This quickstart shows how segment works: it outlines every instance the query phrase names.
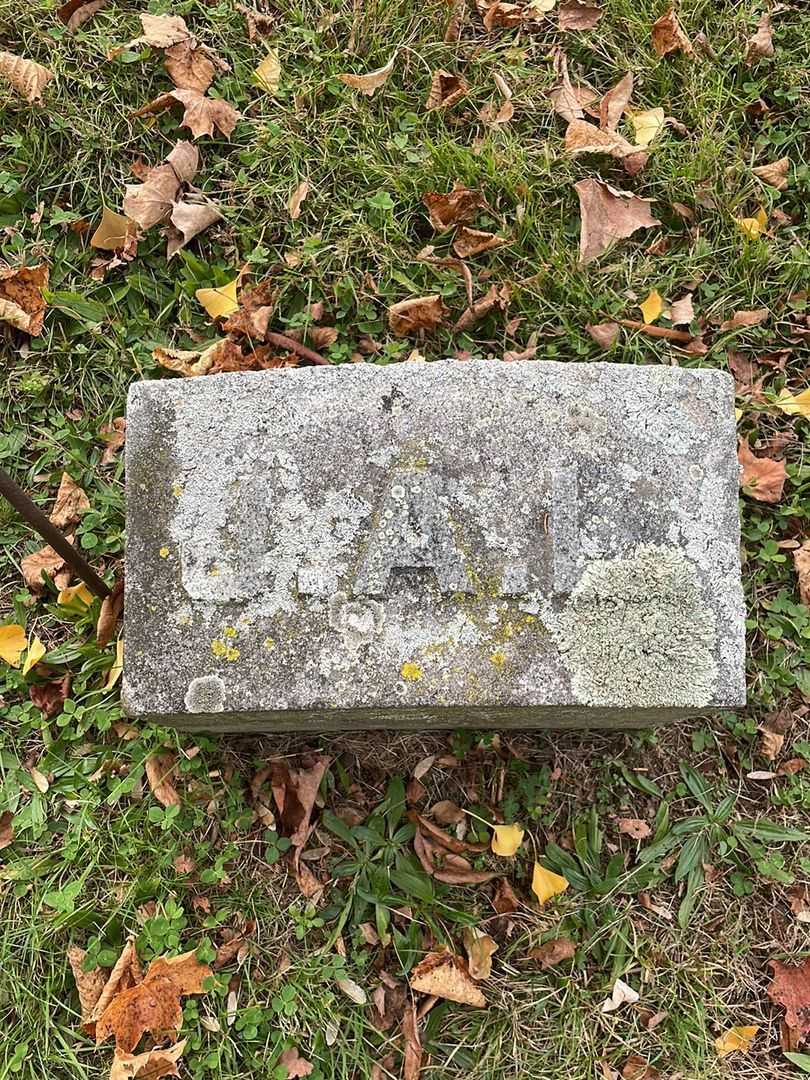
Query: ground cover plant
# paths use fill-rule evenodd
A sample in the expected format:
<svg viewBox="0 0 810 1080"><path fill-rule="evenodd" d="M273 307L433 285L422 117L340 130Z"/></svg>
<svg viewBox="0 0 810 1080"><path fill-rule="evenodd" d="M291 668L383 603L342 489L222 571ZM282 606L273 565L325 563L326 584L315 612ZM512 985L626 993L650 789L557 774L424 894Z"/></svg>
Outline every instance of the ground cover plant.
<svg viewBox="0 0 810 1080"><path fill-rule="evenodd" d="M521 735L458 731L449 737L379 734L223 740L134 725L117 701L122 650L118 605L94 600L4 504L0 506L0 1008L0 1076L374 1077L761 1078L810 1072L809 612L807 308L808 85L806 12L800 3L682 1L673 13L657 0L281 1L256 9L234 2L22 4L0 0L0 405L0 462L82 549L111 587L121 579L126 386L142 377L215 377L218 371L317 363L423 363L443 356L713 366L734 374L739 423L744 574L748 604L749 708L649 732Z"/></svg>

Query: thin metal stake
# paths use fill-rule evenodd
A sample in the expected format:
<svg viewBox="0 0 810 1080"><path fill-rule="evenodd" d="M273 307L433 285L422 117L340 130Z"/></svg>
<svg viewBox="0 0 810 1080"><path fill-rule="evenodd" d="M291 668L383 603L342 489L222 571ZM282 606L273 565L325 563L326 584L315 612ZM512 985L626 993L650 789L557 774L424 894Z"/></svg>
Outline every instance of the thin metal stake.
<svg viewBox="0 0 810 1080"><path fill-rule="evenodd" d="M0 470L0 493L14 508L20 515L70 566L95 596L104 599L110 594L110 589L62 532L47 518L30 498L1 467Z"/></svg>

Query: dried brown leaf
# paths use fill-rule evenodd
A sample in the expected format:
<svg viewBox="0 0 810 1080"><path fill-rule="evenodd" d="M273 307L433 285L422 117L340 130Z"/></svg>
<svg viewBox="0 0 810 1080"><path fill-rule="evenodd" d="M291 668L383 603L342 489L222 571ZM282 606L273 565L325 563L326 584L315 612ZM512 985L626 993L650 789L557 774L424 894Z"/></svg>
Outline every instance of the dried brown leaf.
<svg viewBox="0 0 810 1080"><path fill-rule="evenodd" d="M314 1071L314 1065L303 1057L301 1057L297 1048L292 1047L283 1051L279 1059L279 1064L283 1066L287 1071L287 1076L289 1079L307 1077Z"/></svg>
<svg viewBox="0 0 810 1080"><path fill-rule="evenodd" d="M140 18L144 35L137 42L144 42L152 47L165 49L192 38L191 33L182 17L169 15L155 15L148 13L141 13Z"/></svg>
<svg viewBox="0 0 810 1080"><path fill-rule="evenodd" d="M392 332L398 336L407 336L420 331L432 332L441 324L448 311L439 293L410 299L391 305L388 309L389 325Z"/></svg>
<svg viewBox="0 0 810 1080"><path fill-rule="evenodd" d="M81 1011L81 1022L82 1028L90 1022L93 1012L100 998L107 981L108 972L97 967L85 972L83 965L86 955L85 951L75 944L69 946L67 950L67 956L73 975L79 999Z"/></svg>
<svg viewBox="0 0 810 1080"><path fill-rule="evenodd" d="M627 835L637 840L645 839L652 835L652 830L649 824L645 821L641 819L627 818L620 818L617 822L618 831L622 834Z"/></svg>
<svg viewBox="0 0 810 1080"><path fill-rule="evenodd" d="M6 51L0 51L0 74L6 78L14 90L30 103L35 103L41 101L43 89L54 76L52 72L34 61L16 55Z"/></svg>
<svg viewBox="0 0 810 1080"><path fill-rule="evenodd" d="M525 17L525 12L522 4L507 2L503 0L483 0L479 0L478 6L483 12L483 23L488 31L501 27L510 27L520 25Z"/></svg>
<svg viewBox="0 0 810 1080"><path fill-rule="evenodd" d="M432 226L438 233L454 225L473 221L479 210L487 207L486 201L481 192L470 189L456 181L451 192L445 194L430 192L423 196L422 201L427 208Z"/></svg>
<svg viewBox="0 0 810 1080"><path fill-rule="evenodd" d="M801 603L810 608L810 540L804 540L800 547L792 551L795 571L797 576Z"/></svg>
<svg viewBox="0 0 810 1080"><path fill-rule="evenodd" d="M258 11L241 3L236 3L236 9L245 17L248 33L248 39L252 42L259 36L263 36L272 32L275 26L276 18L274 15Z"/></svg>
<svg viewBox="0 0 810 1080"><path fill-rule="evenodd" d="M14 840L14 825L13 827L14 815L12 811L3 811L0 815L0 851L12 844Z"/></svg>
<svg viewBox="0 0 810 1080"><path fill-rule="evenodd" d="M617 240L628 237L639 229L660 225L660 221L652 216L650 209L651 201L614 188L599 180L589 178L578 182L574 187L579 197L582 220L580 242L580 264L587 264L605 251Z"/></svg>
<svg viewBox="0 0 810 1080"><path fill-rule="evenodd" d="M529 952L529 958L536 961L543 971L575 956L576 950L575 944L567 938L562 937L551 939Z"/></svg>
<svg viewBox="0 0 810 1080"><path fill-rule="evenodd" d="M71 34L91 18L106 5L107 0L70 0L57 9L56 15Z"/></svg>
<svg viewBox="0 0 810 1080"><path fill-rule="evenodd" d="M185 1048L187 1040L183 1040L169 1047L152 1049L135 1055L115 1047L109 1080L159 1080L163 1077L179 1075L177 1064Z"/></svg>
<svg viewBox="0 0 810 1080"><path fill-rule="evenodd" d="M681 51L690 56L694 55L694 49L689 39L682 29L673 8L671 8L653 24L651 33L653 46L658 56L662 57L672 52Z"/></svg>
<svg viewBox="0 0 810 1080"><path fill-rule="evenodd" d="M659 1070L648 1063L644 1058L636 1054L632 1054L627 1060L622 1069L621 1076L621 1080L661 1080L661 1074Z"/></svg>
<svg viewBox="0 0 810 1080"><path fill-rule="evenodd" d="M464 812L453 802L449 800L443 800L436 803L431 807L430 812L434 819L441 825L449 825L458 823L464 819Z"/></svg>
<svg viewBox="0 0 810 1080"><path fill-rule="evenodd" d="M768 994L772 1001L785 1007L785 1022L791 1028L796 1030L804 1037L810 1034L810 957L798 966L784 964L777 960L770 960L769 965L773 972L773 978L768 990Z"/></svg>
<svg viewBox="0 0 810 1080"><path fill-rule="evenodd" d="M764 12L759 20L755 34L748 40L745 61L749 66L759 59L774 57L773 32L769 12Z"/></svg>
<svg viewBox="0 0 810 1080"><path fill-rule="evenodd" d="M633 89L633 77L632 72L628 72L613 88L606 93L601 102L600 109L600 126L603 130L614 133L629 103Z"/></svg>
<svg viewBox="0 0 810 1080"><path fill-rule="evenodd" d="M786 189L789 185L788 177L791 165L790 158L786 156L775 161L752 169L753 173L769 185L780 191Z"/></svg>
<svg viewBox="0 0 810 1080"><path fill-rule="evenodd" d="M204 135L213 135L215 126L227 139L231 135L241 114L225 100L210 98L193 89L177 89L169 95L184 106L184 114L180 125L189 128L195 138Z"/></svg>
<svg viewBox="0 0 810 1080"><path fill-rule="evenodd" d="M519 905L519 900L510 882L505 878L501 878L498 883L495 893L492 899L492 905L497 914L502 915L507 915L512 913L518 909Z"/></svg>
<svg viewBox="0 0 810 1080"><path fill-rule="evenodd" d="M506 240L491 232L474 229L464 226L460 226L457 231L453 243L453 249L460 258L467 258L504 245Z"/></svg>
<svg viewBox="0 0 810 1080"><path fill-rule="evenodd" d="M465 96L468 90L468 85L465 79L461 76L439 69L433 73L430 91L425 105L428 110L445 109L452 106Z"/></svg>
<svg viewBox="0 0 810 1080"><path fill-rule="evenodd" d="M586 153L606 153L621 160L630 155L638 153L638 149L622 136L615 132L603 130L583 119L574 119L569 123L565 136L565 151L573 156Z"/></svg>
<svg viewBox="0 0 810 1080"><path fill-rule="evenodd" d="M492 956L498 950L498 945L491 936L473 927L466 926L462 936L468 959L468 970L471 978L477 981L482 981L490 977L492 966Z"/></svg>
<svg viewBox="0 0 810 1080"><path fill-rule="evenodd" d="M172 781L175 774L176 761L174 755L167 752L152 755L145 760L145 770L150 789L158 802L165 807L180 805L180 798Z"/></svg>
<svg viewBox="0 0 810 1080"><path fill-rule="evenodd" d="M397 54L395 52L387 63L376 70L363 74L342 74L338 76L339 80L345 84L369 97L373 96L378 89L383 86L393 71Z"/></svg>
<svg viewBox="0 0 810 1080"><path fill-rule="evenodd" d="M288 204L289 215L292 220L297 220L300 216L302 204L307 197L310 191L310 184L308 180L304 178L297 186L291 195Z"/></svg>
<svg viewBox="0 0 810 1080"><path fill-rule="evenodd" d="M21 559L21 571L27 587L35 595L41 594L44 589L44 583L41 576L43 571L53 579L55 585L59 588L66 587L70 580L71 575L69 571L65 571L66 561L49 545Z"/></svg>
<svg viewBox="0 0 810 1080"><path fill-rule="evenodd" d="M594 341L603 349L610 349L614 345L618 338L620 333L620 328L618 323L611 321L598 324L586 324L586 330Z"/></svg>
<svg viewBox="0 0 810 1080"><path fill-rule="evenodd" d="M559 27L560 31L586 30L594 27L603 15L603 9L595 3L584 0L564 0L559 7Z"/></svg>
<svg viewBox="0 0 810 1080"><path fill-rule="evenodd" d="M735 312L731 318L722 322L719 328L722 332L740 328L759 325L766 320L770 314L769 309L765 308L751 310L739 310Z"/></svg>
<svg viewBox="0 0 810 1080"><path fill-rule="evenodd" d="M190 193L173 204L166 232L168 241L167 246L167 256L169 260L195 237L223 217L220 209L200 194Z"/></svg>
<svg viewBox="0 0 810 1080"><path fill-rule="evenodd" d="M81 518L90 508L90 503L86 494L67 473L63 472L61 478L54 505L49 517L50 522L63 530L78 523Z"/></svg>
<svg viewBox="0 0 810 1080"><path fill-rule="evenodd" d="M188 39L171 46L166 51L164 65L174 85L179 89L188 89L204 94L213 81L217 67L208 50L196 44L195 39Z"/></svg>
<svg viewBox="0 0 810 1080"><path fill-rule="evenodd" d="M239 309L230 315L223 325L223 329L229 333L243 335L256 341L264 338L277 301L277 286L269 279L259 283L250 290L244 290L239 293Z"/></svg>
<svg viewBox="0 0 810 1080"><path fill-rule="evenodd" d="M34 684L30 686L29 693L30 699L35 706L41 710L44 718L49 719L60 714L64 703L70 693L71 677L68 673L60 679L51 681L41 684Z"/></svg>
<svg viewBox="0 0 810 1080"><path fill-rule="evenodd" d="M448 951L430 952L411 972L409 980L412 990L459 1003L479 1007L486 1007L486 999L471 977L464 959Z"/></svg>
<svg viewBox="0 0 810 1080"><path fill-rule="evenodd" d="M46 303L41 290L48 287L49 271L46 265L42 264L36 267L0 268L0 321L4 321L34 337L40 334L43 326Z"/></svg>
<svg viewBox="0 0 810 1080"><path fill-rule="evenodd" d="M402 1030L404 1045L403 1080L419 1080L422 1066L422 1048L418 1028L418 1019L415 1004L410 1004L403 1014L402 1021Z"/></svg>
<svg viewBox="0 0 810 1080"><path fill-rule="evenodd" d="M311 830L311 818L320 784L330 764L330 758L320 755L315 757L312 765L306 768L291 768L286 763L276 762L271 763L271 786L275 802L279 812L279 831L290 838L292 845L299 848L304 846Z"/></svg>
<svg viewBox="0 0 810 1080"><path fill-rule="evenodd" d="M453 326L455 331L467 330L494 310L505 311L511 297L511 291L507 285L501 285L493 284L485 295L471 305L460 317Z"/></svg>
<svg viewBox="0 0 810 1080"><path fill-rule="evenodd" d="M670 320L673 326L688 325L692 322L695 316L692 297L694 295L690 292L678 300L672 303L670 311Z"/></svg>
<svg viewBox="0 0 810 1080"><path fill-rule="evenodd" d="M739 440L738 457L742 469L741 484L745 493L759 501L769 503L777 503L781 499L787 474L784 461L754 455L747 441Z"/></svg>

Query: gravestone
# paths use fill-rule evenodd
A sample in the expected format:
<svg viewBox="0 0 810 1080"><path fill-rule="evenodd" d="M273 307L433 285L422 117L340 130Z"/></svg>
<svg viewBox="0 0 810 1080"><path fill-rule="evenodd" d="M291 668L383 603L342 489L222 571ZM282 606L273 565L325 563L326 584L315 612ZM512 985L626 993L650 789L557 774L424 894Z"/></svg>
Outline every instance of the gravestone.
<svg viewBox="0 0 810 1080"><path fill-rule="evenodd" d="M130 714L178 726L219 730L461 726L634 726L744 704L744 614L739 561L738 483L732 379L719 371L593 363L446 361L283 370L135 384L128 403L125 703Z"/></svg>

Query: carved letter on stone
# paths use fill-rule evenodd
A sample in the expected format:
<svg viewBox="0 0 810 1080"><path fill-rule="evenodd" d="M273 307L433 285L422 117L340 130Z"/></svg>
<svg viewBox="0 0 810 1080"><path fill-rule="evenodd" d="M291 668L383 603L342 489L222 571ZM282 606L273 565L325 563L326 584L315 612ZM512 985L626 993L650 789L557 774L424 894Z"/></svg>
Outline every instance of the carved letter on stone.
<svg viewBox="0 0 810 1080"><path fill-rule="evenodd" d="M354 595L382 596L387 593L391 572L398 569L433 569L442 594L472 593L462 554L456 544L450 519L438 478L422 471L396 469L393 475L374 521L367 547L360 561L354 587Z"/></svg>

